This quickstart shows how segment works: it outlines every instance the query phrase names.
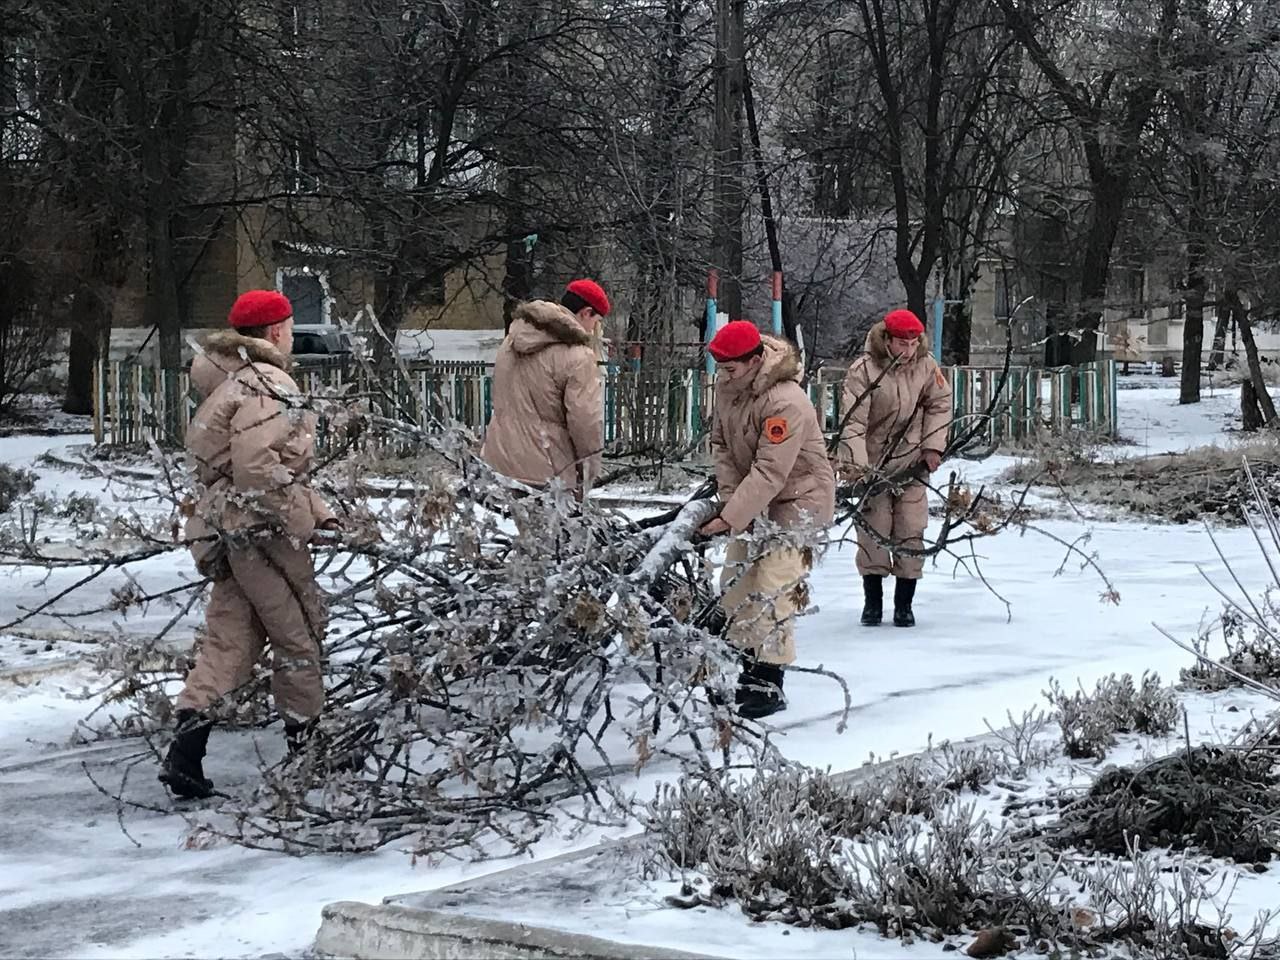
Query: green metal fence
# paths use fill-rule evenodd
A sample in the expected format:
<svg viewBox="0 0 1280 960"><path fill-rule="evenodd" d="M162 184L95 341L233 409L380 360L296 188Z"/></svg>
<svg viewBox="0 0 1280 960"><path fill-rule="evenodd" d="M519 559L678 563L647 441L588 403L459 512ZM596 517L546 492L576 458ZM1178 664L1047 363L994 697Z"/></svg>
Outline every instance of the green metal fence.
<svg viewBox="0 0 1280 960"><path fill-rule="evenodd" d="M979 434L996 443L1077 429L1115 435L1116 362L1105 360L1072 369L1012 368L1006 374L998 368L944 367L952 389L954 432L978 422ZM655 365L648 368L604 368L605 442L612 451L677 450L705 453L715 387L701 369ZM400 415L425 427L455 420L479 431L492 415L492 367L486 364L441 362L412 365L406 376L382 380L336 366L302 369L295 374L301 391L316 398L341 398L343 403L392 395ZM100 362L96 370L94 425L97 442L129 445L153 441L179 445L198 404L185 371L163 370L127 361ZM842 396L844 369L835 365L816 370L807 387L827 431L836 430L843 419ZM322 417L319 440L322 447L327 443L326 425Z"/></svg>

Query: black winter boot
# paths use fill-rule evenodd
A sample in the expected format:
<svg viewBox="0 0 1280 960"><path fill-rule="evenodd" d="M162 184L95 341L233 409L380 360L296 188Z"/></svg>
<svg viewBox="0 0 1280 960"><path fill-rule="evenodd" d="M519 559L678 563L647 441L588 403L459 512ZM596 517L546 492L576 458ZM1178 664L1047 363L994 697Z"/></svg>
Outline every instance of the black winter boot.
<svg viewBox="0 0 1280 960"><path fill-rule="evenodd" d="M783 670L779 666L755 662L744 674L739 687L738 714L745 719L761 719L785 709L786 703L782 690L783 686Z"/></svg>
<svg viewBox="0 0 1280 960"><path fill-rule="evenodd" d="M157 778L167 786L175 796L184 799L206 799L214 794L214 786L203 774L202 764L212 726L211 722L197 711L190 709L180 709L177 713L177 730Z"/></svg>
<svg viewBox="0 0 1280 960"><path fill-rule="evenodd" d="M861 617L861 625L866 626L879 626L883 619L883 577L876 575L863 576L864 594L864 606Z"/></svg>
<svg viewBox="0 0 1280 960"><path fill-rule="evenodd" d="M299 722L286 721L284 728L288 758L293 758L305 751L312 738L316 725L316 720Z"/></svg>
<svg viewBox="0 0 1280 960"><path fill-rule="evenodd" d="M915 621L912 606L917 580L898 578L895 585L894 606L894 625L898 627L914 627Z"/></svg>

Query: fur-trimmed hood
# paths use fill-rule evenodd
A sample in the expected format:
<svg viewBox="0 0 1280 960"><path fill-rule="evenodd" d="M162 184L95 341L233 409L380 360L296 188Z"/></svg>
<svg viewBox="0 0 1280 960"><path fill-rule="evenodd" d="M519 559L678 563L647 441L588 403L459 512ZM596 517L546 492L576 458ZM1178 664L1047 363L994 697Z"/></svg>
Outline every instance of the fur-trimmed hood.
<svg viewBox="0 0 1280 960"><path fill-rule="evenodd" d="M512 349L518 354L525 356L536 353L554 344L565 344L574 346L591 344L591 336L578 322L568 308L550 301L537 300L520 303L515 309L508 337Z"/></svg>
<svg viewBox="0 0 1280 960"><path fill-rule="evenodd" d="M492 416L486 430L481 455L499 474L537 486L559 477L569 488L585 491L599 473L604 433L604 409L603 388L592 338L566 307L549 301L530 301L517 305L508 334L497 351L492 382Z"/></svg>
<svg viewBox="0 0 1280 960"><path fill-rule="evenodd" d="M750 382L750 393L755 396L760 396L776 385L789 381L801 382L802 376L802 368L798 349L787 340L764 334L761 339L764 350L762 365L754 378ZM736 392L746 388L746 383L722 378L721 388L727 386L730 391Z"/></svg>
<svg viewBox="0 0 1280 960"><path fill-rule="evenodd" d="M245 366L247 362L265 364L287 372L291 366L291 359L266 340L245 336L234 330L222 330L208 335L201 344L203 352L193 359L191 371L192 381L201 395L207 398L219 384Z"/></svg>
<svg viewBox="0 0 1280 960"><path fill-rule="evenodd" d="M888 347L890 336L883 321L879 321L868 332L864 345L864 352L880 365L887 365L892 359ZM917 340L917 347L911 360L902 362L898 365L903 366L931 356L930 345L926 334L921 334Z"/></svg>
<svg viewBox="0 0 1280 960"><path fill-rule="evenodd" d="M802 367L796 346L776 336L762 336L763 359L754 376L733 381L723 377L718 379L711 441L722 508L721 517L736 534L748 528L762 514L786 527L814 523L821 527L829 523L833 517L835 481L815 406L801 385Z"/></svg>
<svg viewBox="0 0 1280 960"><path fill-rule="evenodd" d="M842 394L841 410L849 411L842 431L840 460L853 466L874 468L888 475L912 467L925 449L941 453L946 449L951 415L951 387L946 375L933 358L923 335L911 360L894 364L889 349L889 336L882 322L872 328L866 339L866 352L851 363Z"/></svg>

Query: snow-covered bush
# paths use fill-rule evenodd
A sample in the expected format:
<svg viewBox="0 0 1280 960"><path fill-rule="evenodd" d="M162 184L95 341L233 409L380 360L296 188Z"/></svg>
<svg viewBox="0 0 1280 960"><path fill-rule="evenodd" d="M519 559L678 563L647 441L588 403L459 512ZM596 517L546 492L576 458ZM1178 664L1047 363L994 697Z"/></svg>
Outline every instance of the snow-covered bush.
<svg viewBox="0 0 1280 960"><path fill-rule="evenodd" d="M1131 675L1109 676L1099 681L1091 694L1082 689L1068 695L1054 679L1045 694L1054 709L1054 718L1061 729L1063 746L1067 756L1075 759L1104 758L1116 734L1129 733L1160 735L1172 730L1178 718L1177 696L1171 688L1163 687L1157 674L1144 674L1140 686L1136 685Z"/></svg>
<svg viewBox="0 0 1280 960"><path fill-rule="evenodd" d="M1053 755L1052 741L1043 734L1051 722L1051 718L1040 709L1023 711L1021 717L1015 717L1011 710L1006 712L1007 726L999 730L991 729L993 737L1002 745L1001 755L1014 772L1022 774L1031 769L1045 765Z"/></svg>
<svg viewBox="0 0 1280 960"><path fill-rule="evenodd" d="M806 768L787 766L750 779L698 778L664 788L646 812L652 868L670 867L706 876L712 899L677 900L680 907L732 899L754 918L837 929L869 922L891 937L935 939L996 923L1015 925L1026 936L1052 936L1065 915L1061 898L1043 878L1056 859L1030 846L1016 847L1003 829L994 826L957 797L957 792L1009 769L1009 764L990 748L953 750L945 747L920 758L886 766L852 784Z"/></svg>
<svg viewBox="0 0 1280 960"><path fill-rule="evenodd" d="M1015 845L1006 830L977 812L972 804L954 803L942 806L930 820L895 815L881 828L846 846L849 902L861 921L874 923L884 934L903 938L924 937L935 940L962 932L997 927L1014 930L1022 937L1058 939L1066 922L1068 897L1052 886L1057 858L1041 855L1034 845Z"/></svg>
<svg viewBox="0 0 1280 960"><path fill-rule="evenodd" d="M8 512L12 506L15 500L33 491L37 477L31 472L24 469L12 467L6 464L0 464L0 513Z"/></svg>
<svg viewBox="0 0 1280 960"><path fill-rule="evenodd" d="M1230 590L1209 581L1224 601L1222 611L1216 619L1202 627L1198 635L1189 645L1171 636L1172 641L1197 657L1195 665L1180 672L1183 682L1201 689L1218 690L1238 685L1255 687L1280 701L1280 608L1277 604L1277 593L1280 589L1276 558L1280 551L1280 522L1272 492L1275 487L1274 460L1256 464L1245 457L1240 466L1247 494L1241 505L1242 515L1254 534L1261 559L1272 580L1252 593L1235 571L1210 528L1209 537L1236 590ZM1202 568L1201 573L1208 581L1210 574Z"/></svg>
<svg viewBox="0 0 1280 960"><path fill-rule="evenodd" d="M1280 623L1260 623L1255 616L1246 617L1233 602L1227 602L1217 620L1203 628L1193 645L1199 657L1194 665L1181 671L1181 680L1190 686L1206 690L1221 690L1251 681L1267 684L1280 683L1280 644L1277 640L1275 630ZM1274 611L1274 585L1264 593L1260 610L1267 612ZM1222 645L1223 653L1215 651L1218 640Z"/></svg>
<svg viewBox="0 0 1280 960"><path fill-rule="evenodd" d="M1206 872L1201 865L1185 857L1171 858L1163 852L1146 849L1140 841L1132 840L1118 856L1063 860L1065 871L1088 905L1073 912L1074 922L1096 940L1119 939L1129 943L1132 956L1213 960L1273 960L1280 955L1280 943L1270 929L1276 917L1275 910L1260 912L1247 930L1235 925L1223 902L1223 881Z"/></svg>

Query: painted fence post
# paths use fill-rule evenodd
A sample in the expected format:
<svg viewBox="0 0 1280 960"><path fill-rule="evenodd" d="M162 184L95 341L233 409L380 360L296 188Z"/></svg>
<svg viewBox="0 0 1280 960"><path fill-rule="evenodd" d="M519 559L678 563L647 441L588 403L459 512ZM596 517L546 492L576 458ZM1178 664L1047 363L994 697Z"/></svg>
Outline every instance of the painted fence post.
<svg viewBox="0 0 1280 960"><path fill-rule="evenodd" d="M942 363L942 334L945 312L945 299L938 296L933 302L933 324L932 337L934 358L938 363Z"/></svg>
<svg viewBox="0 0 1280 960"><path fill-rule="evenodd" d="M781 271L776 271L772 273L771 292L771 309L772 331L775 336L781 336L783 332L782 299L783 291L783 275Z"/></svg>
<svg viewBox="0 0 1280 960"><path fill-rule="evenodd" d="M95 445L101 445L104 438L104 365L104 360L101 356L94 361L92 386L93 394L93 429Z"/></svg>
<svg viewBox="0 0 1280 960"><path fill-rule="evenodd" d="M706 311L706 324L704 348L705 352L705 371L708 377L714 377L716 372L715 361L710 352L709 345L716 332L717 320L718 272L713 269L708 273Z"/></svg>
<svg viewBox="0 0 1280 960"><path fill-rule="evenodd" d="M1115 438L1119 436L1118 427L1118 398L1117 365L1114 358L1110 358L1104 362L1108 365L1108 380L1109 386L1108 395L1109 399L1108 422L1109 437Z"/></svg>

